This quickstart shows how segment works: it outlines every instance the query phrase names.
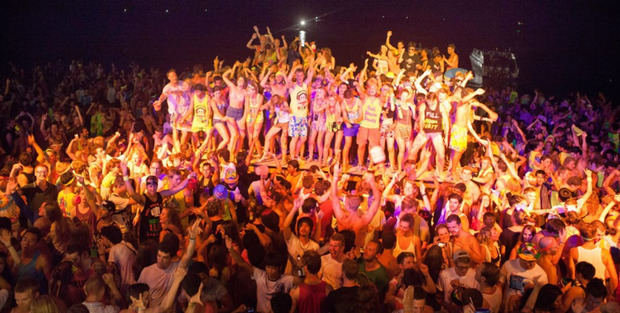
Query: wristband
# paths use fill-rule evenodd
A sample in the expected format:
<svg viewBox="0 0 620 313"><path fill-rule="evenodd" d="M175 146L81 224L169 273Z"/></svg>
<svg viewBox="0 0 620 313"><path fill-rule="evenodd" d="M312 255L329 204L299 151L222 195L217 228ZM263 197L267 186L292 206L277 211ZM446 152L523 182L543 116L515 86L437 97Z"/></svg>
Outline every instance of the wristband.
<svg viewBox="0 0 620 313"><path fill-rule="evenodd" d="M190 237L189 239L190 241L193 240L195 241L196 239L196 237Z"/></svg>
<svg viewBox="0 0 620 313"><path fill-rule="evenodd" d="M125 174L123 177L123 180L127 182L128 181L131 179L127 176Z"/></svg>

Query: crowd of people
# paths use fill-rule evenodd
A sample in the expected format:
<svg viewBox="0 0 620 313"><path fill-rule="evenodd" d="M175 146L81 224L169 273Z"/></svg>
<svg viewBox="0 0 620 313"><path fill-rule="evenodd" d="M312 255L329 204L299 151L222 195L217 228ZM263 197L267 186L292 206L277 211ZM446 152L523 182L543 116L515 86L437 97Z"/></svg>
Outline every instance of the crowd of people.
<svg viewBox="0 0 620 313"><path fill-rule="evenodd" d="M499 90L469 89L472 74L460 68L454 44L448 46L445 56L439 48L425 49L412 42L391 44L391 31L377 53L370 52L363 66L337 64L329 48L274 37L268 27L262 34L256 26L246 46L253 55L229 66L218 57L208 69L200 65L186 71L146 69L134 64L123 68L79 61L46 63L28 71L13 65L0 98L3 127L0 146L0 312L24 313L87 312L349 313L392 312L620 312L618 280L620 225L619 121L616 107L600 93L593 100L578 92L558 98L539 92L519 94L512 86Z"/></svg>

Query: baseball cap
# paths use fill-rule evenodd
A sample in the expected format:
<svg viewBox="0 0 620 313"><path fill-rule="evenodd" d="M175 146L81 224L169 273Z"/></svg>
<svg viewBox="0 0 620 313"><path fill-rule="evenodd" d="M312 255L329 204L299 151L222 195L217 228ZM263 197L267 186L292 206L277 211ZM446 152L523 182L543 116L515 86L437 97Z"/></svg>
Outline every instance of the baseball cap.
<svg viewBox="0 0 620 313"><path fill-rule="evenodd" d="M524 243L519 247L518 252L518 256L522 259L526 261L536 261L536 260L540 255L536 246L530 243Z"/></svg>
<svg viewBox="0 0 620 313"><path fill-rule="evenodd" d="M116 207L115 208L115 204L112 202L107 200L103 200L101 204L102 208L110 212L114 212Z"/></svg>
<svg viewBox="0 0 620 313"><path fill-rule="evenodd" d="M453 255L453 260L456 261L470 262L470 257L468 252L464 250L456 250Z"/></svg>

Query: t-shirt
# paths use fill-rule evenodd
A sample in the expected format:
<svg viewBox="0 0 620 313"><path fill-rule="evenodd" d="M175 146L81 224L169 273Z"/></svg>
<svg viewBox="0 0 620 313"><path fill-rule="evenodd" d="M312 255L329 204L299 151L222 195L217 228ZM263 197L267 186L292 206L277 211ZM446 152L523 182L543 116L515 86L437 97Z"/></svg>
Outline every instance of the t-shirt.
<svg viewBox="0 0 620 313"><path fill-rule="evenodd" d="M118 313L120 310L120 308L114 305L105 305L101 302L83 302L82 304L87 308L89 313Z"/></svg>
<svg viewBox="0 0 620 313"><path fill-rule="evenodd" d="M289 255L295 260L298 256L301 257L307 251L316 251L319 249L319 245L315 242L311 240L307 244L303 245L296 235L292 234L286 242ZM286 268L285 273L291 273L293 264L288 263Z"/></svg>
<svg viewBox="0 0 620 313"><path fill-rule="evenodd" d="M252 276L256 283L257 287L257 304L256 311L263 313L271 312L271 306L270 301L272 296L280 292L289 293L293 286L294 282L294 277L291 275L282 275L278 280L274 281L269 280L265 271L255 267Z"/></svg>
<svg viewBox="0 0 620 313"><path fill-rule="evenodd" d="M356 304L359 287L357 286L350 287L342 287L331 292L325 299L322 306L321 312L326 313L353 313L355 310L355 306L351 304Z"/></svg>
<svg viewBox="0 0 620 313"><path fill-rule="evenodd" d="M461 284L469 288L479 289L479 282L475 279L476 273L475 269L469 268L465 276L460 276L455 272L455 267L452 267L442 270L439 275L437 288L444 292L444 301L450 302L450 296L453 290L451 282L454 280L458 280Z"/></svg>
<svg viewBox="0 0 620 313"><path fill-rule="evenodd" d="M366 271L366 260L360 262L359 267L360 273L363 273L371 282L375 284L380 294L383 294L387 289L389 281L389 277L385 268L381 265L377 269L370 271Z"/></svg>
<svg viewBox="0 0 620 313"><path fill-rule="evenodd" d="M403 55L403 60L400 65L400 68L409 71L414 71L416 70L416 66L417 64L421 64L421 60L419 55L417 53L412 56L407 53Z"/></svg>
<svg viewBox="0 0 620 313"><path fill-rule="evenodd" d="M173 274L179 265L179 262L173 262L166 270L162 269L158 267L156 263L149 266L143 269L139 276L138 283L144 283L148 285L151 298L151 306L159 306L167 293L171 287L173 280Z"/></svg>
<svg viewBox="0 0 620 313"><path fill-rule="evenodd" d="M321 268L319 274L322 278L322 280L328 283L333 289L337 289L341 287L342 283L342 263L337 261L333 258L330 253L321 257Z"/></svg>
<svg viewBox="0 0 620 313"><path fill-rule="evenodd" d="M121 241L121 242L111 247L109 253L108 259L108 263L115 263L119 269L121 277L121 286L125 287L135 283L135 275L134 266L136 263L136 252L135 248L125 241Z"/></svg>
<svg viewBox="0 0 620 313"><path fill-rule="evenodd" d="M505 262L500 271L500 281L502 278L505 282L504 294L505 298L515 294L519 292L519 290L514 288L517 284L521 284L525 285L529 283L544 285L548 283L547 273L537 264L531 269L524 269L520 264L520 259L515 259ZM511 285L511 280L513 281Z"/></svg>

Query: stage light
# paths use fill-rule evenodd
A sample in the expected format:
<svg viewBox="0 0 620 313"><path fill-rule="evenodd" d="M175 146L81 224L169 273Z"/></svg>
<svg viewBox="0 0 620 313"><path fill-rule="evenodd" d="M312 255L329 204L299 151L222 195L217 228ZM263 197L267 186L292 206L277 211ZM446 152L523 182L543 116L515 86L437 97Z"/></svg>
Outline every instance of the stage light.
<svg viewBox="0 0 620 313"><path fill-rule="evenodd" d="M165 9L165 12L166 14L170 12L169 11L168 9Z"/></svg>
<svg viewBox="0 0 620 313"><path fill-rule="evenodd" d="M301 20L300 23L301 26L305 26L306 23L305 20Z"/></svg>
<svg viewBox="0 0 620 313"><path fill-rule="evenodd" d="M123 10L124 13L127 13L127 9L125 7Z"/></svg>

